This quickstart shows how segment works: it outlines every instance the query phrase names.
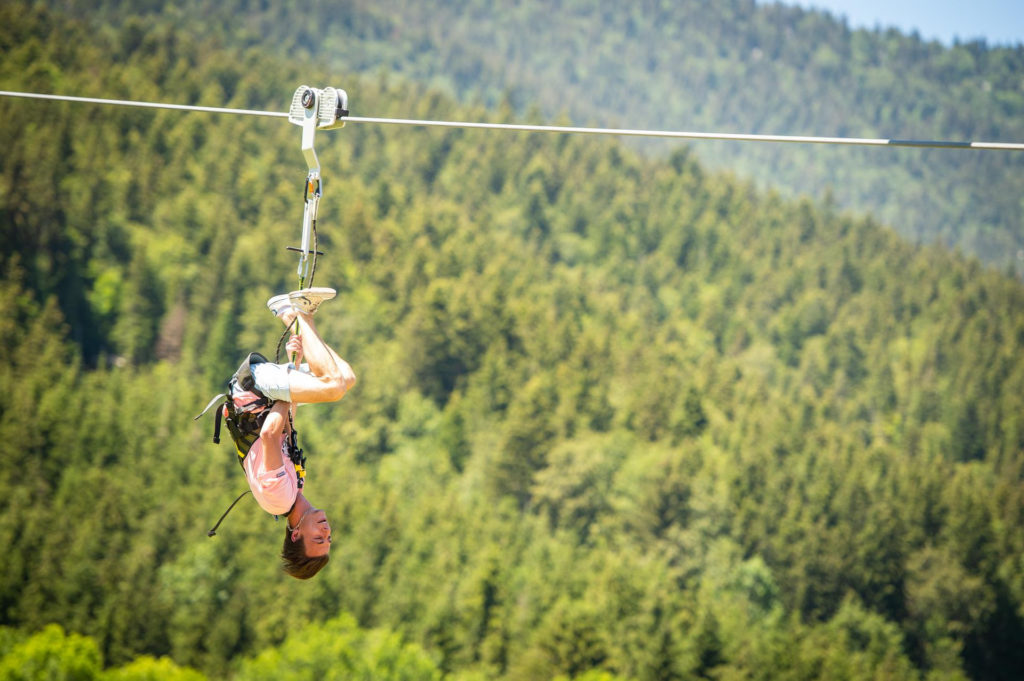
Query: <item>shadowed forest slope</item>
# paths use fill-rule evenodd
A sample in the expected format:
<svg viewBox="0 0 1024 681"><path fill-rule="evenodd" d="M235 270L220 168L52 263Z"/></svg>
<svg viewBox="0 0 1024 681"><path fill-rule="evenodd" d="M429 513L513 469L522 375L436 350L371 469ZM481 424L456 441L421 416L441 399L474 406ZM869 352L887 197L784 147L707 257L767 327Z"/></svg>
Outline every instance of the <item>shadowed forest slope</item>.
<svg viewBox="0 0 1024 681"><path fill-rule="evenodd" d="M456 96L463 101L491 106L510 100L521 113L536 106L548 117L565 114L578 124L597 123L633 128L931 140L1024 141L1024 47L990 47L980 41L947 46L895 31L854 30L828 13L743 0L620 3L613 0L526 0L512 4L479 1L361 0L310 3L194 0L174 2L74 2L72 11L99 26L127 24L144 33L149 21L209 37L223 44L272 52L287 60L304 55L330 67L332 85L339 74L389 72ZM869 213L913 242L954 245L1001 269L1024 274L1024 157L1021 153L700 142L693 147L706 166L730 170L791 196L833 197L839 206ZM360 115L378 115L369 102L354 95L352 109ZM672 144L653 141L647 148L667 154Z"/></svg>

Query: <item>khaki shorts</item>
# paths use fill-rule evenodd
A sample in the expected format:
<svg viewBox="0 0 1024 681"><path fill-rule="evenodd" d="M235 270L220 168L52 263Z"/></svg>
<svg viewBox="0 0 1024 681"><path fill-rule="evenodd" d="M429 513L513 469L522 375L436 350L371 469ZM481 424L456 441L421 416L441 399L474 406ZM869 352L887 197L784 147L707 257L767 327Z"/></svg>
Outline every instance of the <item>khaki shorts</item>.
<svg viewBox="0 0 1024 681"><path fill-rule="evenodd" d="M253 364L251 367L253 379L256 387L262 394L274 400L291 402L289 373L296 370L309 373L308 364L302 364L297 370L292 363L284 364L278 364L268 362Z"/></svg>

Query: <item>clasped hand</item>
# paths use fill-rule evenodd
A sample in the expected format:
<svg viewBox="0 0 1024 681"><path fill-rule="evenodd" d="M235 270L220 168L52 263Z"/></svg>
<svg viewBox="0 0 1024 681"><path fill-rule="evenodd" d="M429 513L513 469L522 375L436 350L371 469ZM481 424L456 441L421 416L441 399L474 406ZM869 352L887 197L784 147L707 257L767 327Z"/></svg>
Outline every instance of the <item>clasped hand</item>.
<svg viewBox="0 0 1024 681"><path fill-rule="evenodd" d="M288 356L292 361L296 367L300 366L303 356L303 347L301 335L292 335L286 345Z"/></svg>

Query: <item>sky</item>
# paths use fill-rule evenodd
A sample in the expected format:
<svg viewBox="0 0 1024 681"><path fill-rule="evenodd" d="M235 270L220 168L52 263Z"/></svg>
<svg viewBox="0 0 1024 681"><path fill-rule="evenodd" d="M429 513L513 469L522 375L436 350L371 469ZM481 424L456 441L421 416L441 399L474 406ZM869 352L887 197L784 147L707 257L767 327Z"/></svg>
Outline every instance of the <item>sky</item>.
<svg viewBox="0 0 1024 681"><path fill-rule="evenodd" d="M1024 43L1024 0L784 0L783 4L826 10L837 16L845 16L851 28L886 28L893 26L908 34L915 30L926 40L936 39L949 46L956 37L964 42L978 38L984 38L989 45L1018 45ZM757 0L765 5L766 0Z"/></svg>

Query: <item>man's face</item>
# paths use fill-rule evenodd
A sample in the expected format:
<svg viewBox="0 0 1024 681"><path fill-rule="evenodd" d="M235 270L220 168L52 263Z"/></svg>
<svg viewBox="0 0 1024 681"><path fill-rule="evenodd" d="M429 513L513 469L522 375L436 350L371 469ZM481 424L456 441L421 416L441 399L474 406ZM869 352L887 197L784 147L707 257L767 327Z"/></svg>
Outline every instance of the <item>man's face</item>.
<svg viewBox="0 0 1024 681"><path fill-rule="evenodd" d="M303 542L306 555L312 557L319 557L329 553L331 546L331 529L325 513L322 509L315 509L306 514L298 528L300 537Z"/></svg>

